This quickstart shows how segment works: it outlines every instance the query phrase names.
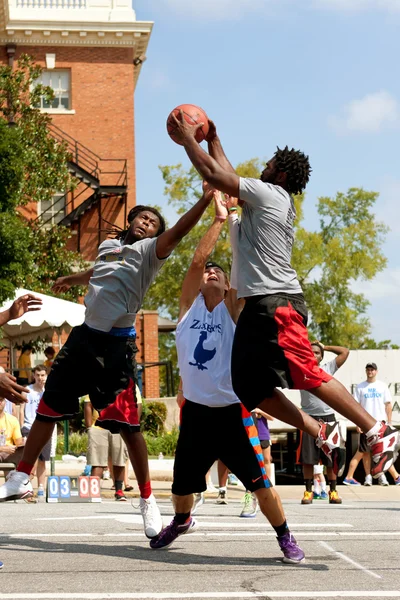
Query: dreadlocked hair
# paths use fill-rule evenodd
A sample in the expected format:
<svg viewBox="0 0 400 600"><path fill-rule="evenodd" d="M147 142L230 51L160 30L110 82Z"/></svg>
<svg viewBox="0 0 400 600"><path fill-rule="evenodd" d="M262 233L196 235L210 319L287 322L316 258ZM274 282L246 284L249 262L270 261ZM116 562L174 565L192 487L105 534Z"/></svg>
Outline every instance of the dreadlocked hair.
<svg viewBox="0 0 400 600"><path fill-rule="evenodd" d="M276 167L278 171L286 173L287 177L286 183L287 189L290 194L301 194L304 190L309 180L311 169L309 161L309 157L302 152L293 148L290 151L287 145L283 150L278 147L274 157L276 162Z"/></svg>
<svg viewBox="0 0 400 600"><path fill-rule="evenodd" d="M164 219L158 210L153 207L142 205L138 205L133 208L130 211L127 218L128 223L131 224L138 214L145 211L148 211L154 214L159 219L160 225L158 230L155 237L157 237L164 232L166 228L166 224ZM117 238L122 239L127 235L128 228L117 233Z"/></svg>

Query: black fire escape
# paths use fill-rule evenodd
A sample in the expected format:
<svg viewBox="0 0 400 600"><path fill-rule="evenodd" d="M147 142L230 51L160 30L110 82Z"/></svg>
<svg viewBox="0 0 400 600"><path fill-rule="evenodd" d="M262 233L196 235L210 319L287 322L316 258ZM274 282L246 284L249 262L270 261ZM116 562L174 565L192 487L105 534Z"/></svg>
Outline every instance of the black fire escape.
<svg viewBox="0 0 400 600"><path fill-rule="evenodd" d="M118 198L120 202L124 204L124 222L126 222L127 212L127 159L106 159L102 158L77 140L52 123L49 127L50 133L57 141L65 144L69 155L68 168L76 183L73 189L66 191L63 197L55 197L53 203L49 208L55 209L47 220L40 216L36 220L40 223L40 227L48 226L54 219L59 225L70 227L77 223L77 250L80 251L80 225L82 216L96 205L98 213L98 243L101 243L102 219L102 199ZM61 219L57 219L58 215L64 215Z"/></svg>

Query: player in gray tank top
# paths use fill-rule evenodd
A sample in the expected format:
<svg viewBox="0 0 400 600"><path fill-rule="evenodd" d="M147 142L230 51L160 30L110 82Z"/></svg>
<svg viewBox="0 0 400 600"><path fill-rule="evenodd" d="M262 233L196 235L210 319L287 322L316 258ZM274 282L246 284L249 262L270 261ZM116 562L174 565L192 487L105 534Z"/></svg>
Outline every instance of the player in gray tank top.
<svg viewBox="0 0 400 600"><path fill-rule="evenodd" d="M376 478L390 467L396 459L400 448L400 432L383 422L378 422L359 405L343 385L319 367L312 352L307 330L307 311L296 274L290 265L295 213L292 196L304 192L311 172L308 157L300 151L286 147L277 150L262 172L259 180L239 177L224 153L214 122L210 121L207 138L209 154L195 140L196 131L204 124L189 125L180 113L179 118L175 117L175 138L184 148L193 165L203 178L216 188L229 195L240 199L244 205L239 237L239 274L238 296L247 300L237 325L232 354L232 379L234 391L249 411L258 407L267 413L309 433L332 461L335 473L341 475L345 466L345 453L338 423L318 423L295 406L278 388L306 389L356 425L366 434L373 456L372 474Z"/></svg>

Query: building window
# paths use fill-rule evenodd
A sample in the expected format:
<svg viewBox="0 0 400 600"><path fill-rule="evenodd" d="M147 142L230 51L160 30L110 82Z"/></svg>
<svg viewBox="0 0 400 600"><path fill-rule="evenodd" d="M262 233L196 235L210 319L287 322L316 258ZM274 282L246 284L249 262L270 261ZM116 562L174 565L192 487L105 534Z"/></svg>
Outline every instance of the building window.
<svg viewBox="0 0 400 600"><path fill-rule="evenodd" d="M62 193L56 193L51 201L40 201L38 204L38 212L44 227L49 227L53 226L57 224L64 218L66 213L65 208L66 196Z"/></svg>
<svg viewBox="0 0 400 600"><path fill-rule="evenodd" d="M46 110L47 109L59 110L60 112L70 110L70 70L44 70L37 81L38 84L51 87L53 89L55 97L53 101L49 103L43 96L41 98L39 108Z"/></svg>

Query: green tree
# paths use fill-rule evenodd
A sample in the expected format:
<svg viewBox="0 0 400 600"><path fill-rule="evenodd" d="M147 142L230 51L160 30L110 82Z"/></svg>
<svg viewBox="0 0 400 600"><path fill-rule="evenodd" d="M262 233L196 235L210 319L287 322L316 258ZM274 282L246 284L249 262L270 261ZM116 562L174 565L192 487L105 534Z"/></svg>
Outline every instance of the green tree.
<svg viewBox="0 0 400 600"><path fill-rule="evenodd" d="M370 335L371 326L367 313L369 302L364 296L353 291L354 282L358 280L370 280L386 266L386 259L382 253L382 247L387 230L386 226L377 220L373 210L378 194L358 188L350 188L347 193L337 193L335 198L323 197L319 198L317 208L320 219L320 229L316 232L307 231L302 225L301 197L296 199L299 206L296 234L296 242L293 252L293 265L296 269L305 295L310 315L309 329L312 336L322 340L328 344L338 344L354 348L364 347Z"/></svg>
<svg viewBox="0 0 400 600"><path fill-rule="evenodd" d="M303 225L303 196L296 196L295 201L297 213L295 245L293 251L293 265L296 269L306 298L310 314L309 327L311 336L320 339L325 343L346 345L352 348L360 348L376 342L370 339L371 326L367 313L369 302L364 296L353 291L354 282L358 280L370 280L387 265L382 249L387 228L377 220L373 210L378 194L352 187L347 193L337 193L334 198L322 197L318 199L317 208L320 219L320 225L318 231L309 231ZM180 244L166 264L146 297L146 308L159 310L172 318L177 319L181 284L190 263L197 243L210 224L213 215L211 206L198 225ZM180 165L160 167L165 184L165 194L179 214L185 212L201 194L201 180L193 167L186 171ZM225 226L212 256L229 270L231 258L227 228ZM257 178L261 170L259 159L252 159L237 166L238 175ZM172 346L171 339L160 348L164 359L168 358Z"/></svg>
<svg viewBox="0 0 400 600"><path fill-rule="evenodd" d="M55 192L67 189L73 185L67 168L68 154L64 145L57 142L49 133L50 117L36 108L42 95L50 102L54 95L51 89L35 84L42 70L30 57L23 55L13 70L10 66L0 66L0 304L12 297L17 287L27 287L43 293L49 293L53 282L59 276L68 274L75 269L84 268L85 264L78 254L66 250L66 243L71 234L66 228L41 229L38 223L27 221L18 209L28 202L51 201ZM83 290L73 289L64 296L69 299L77 299Z"/></svg>

